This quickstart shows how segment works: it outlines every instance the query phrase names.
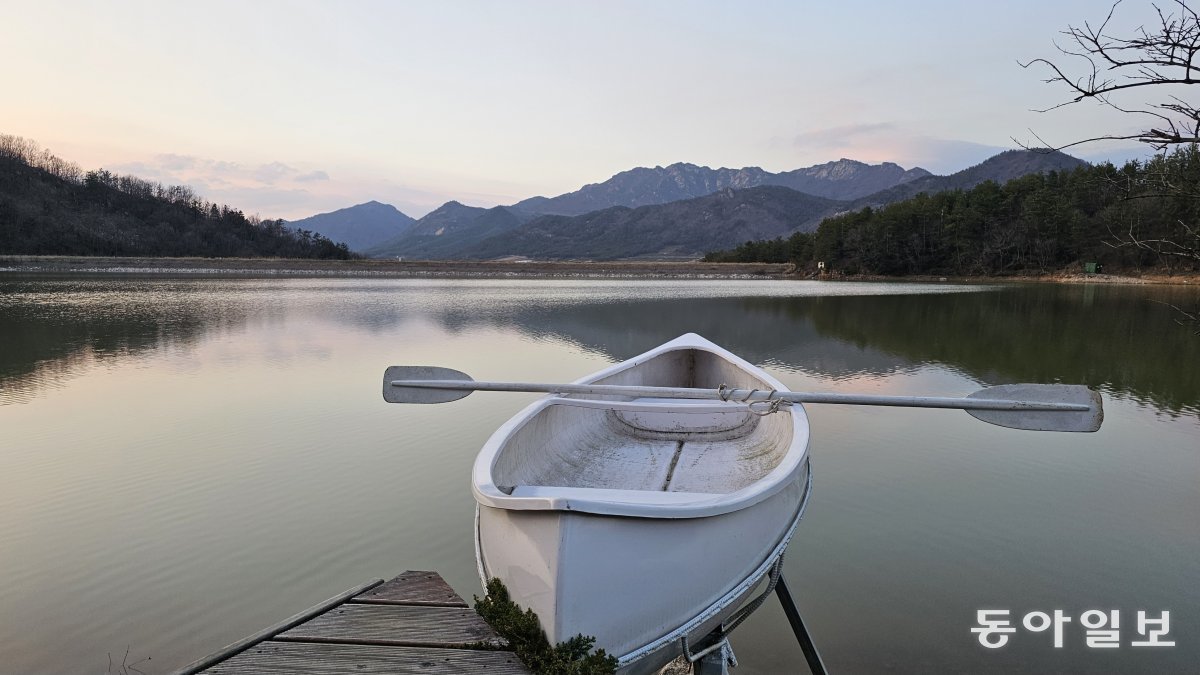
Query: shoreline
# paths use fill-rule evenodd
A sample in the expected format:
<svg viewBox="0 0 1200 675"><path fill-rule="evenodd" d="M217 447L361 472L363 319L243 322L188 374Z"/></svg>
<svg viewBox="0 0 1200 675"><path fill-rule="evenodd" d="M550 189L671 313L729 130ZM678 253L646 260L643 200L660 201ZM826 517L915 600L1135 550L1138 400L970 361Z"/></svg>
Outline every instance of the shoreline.
<svg viewBox="0 0 1200 675"><path fill-rule="evenodd" d="M849 282L942 283L1041 283L1200 286L1200 274L1188 273L1169 275L1157 272L1138 275L1087 274L1071 272L993 276L969 276L797 275L788 263L731 263L632 261L599 262L497 261L401 261L382 259L332 260L258 258L169 258L0 255L0 276L7 275L100 275L199 277L205 278L348 277L471 279L534 279L557 278L600 279L741 279Z"/></svg>
<svg viewBox="0 0 1200 675"><path fill-rule="evenodd" d="M260 258L169 258L58 256L0 256L0 274L65 275L158 275L209 277L340 277L500 279L574 278L755 279L781 279L792 266L785 264L755 263L657 262L653 261L585 262L433 261L401 261L382 259L350 260L327 260Z"/></svg>
<svg viewBox="0 0 1200 675"><path fill-rule="evenodd" d="M1114 275L1099 273L1060 272L1037 274L1022 274L987 276L948 276L926 275L893 276L873 275L846 275L835 277L803 277L813 280L881 282L890 281L916 283L956 283L960 284L981 283L1047 283L1072 284L1139 285L1165 285L1200 286L1200 274L1192 273L1182 273L1170 275L1156 272L1137 275Z"/></svg>

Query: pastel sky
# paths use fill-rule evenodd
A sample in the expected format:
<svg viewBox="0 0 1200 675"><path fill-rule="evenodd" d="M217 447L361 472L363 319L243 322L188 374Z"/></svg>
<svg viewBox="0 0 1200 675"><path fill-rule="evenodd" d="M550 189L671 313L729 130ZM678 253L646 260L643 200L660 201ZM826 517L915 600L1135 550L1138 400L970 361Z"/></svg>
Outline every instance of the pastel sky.
<svg viewBox="0 0 1200 675"><path fill-rule="evenodd" d="M1041 82L1046 73L1020 69L1016 61L1055 54L1052 41L1067 24L1103 20L1108 3L1082 0L758 2L365 2L345 1L65 2L6 2L0 36L0 132L27 137L87 169L102 167L168 183L190 183L202 196L266 217L299 218L376 198L418 217L451 198L482 207L571 191L626 169L684 161L714 167L758 166L777 172L845 157L953 173L1032 136L1029 129L1053 144L1136 129L1139 120L1086 104L1042 114L1030 111L1063 101L1063 91ZM1145 154L1135 146L1095 144L1076 149L1077 156L1120 160ZM1146 3L1130 2L1118 9L1117 24L1137 27L1145 17Z"/></svg>

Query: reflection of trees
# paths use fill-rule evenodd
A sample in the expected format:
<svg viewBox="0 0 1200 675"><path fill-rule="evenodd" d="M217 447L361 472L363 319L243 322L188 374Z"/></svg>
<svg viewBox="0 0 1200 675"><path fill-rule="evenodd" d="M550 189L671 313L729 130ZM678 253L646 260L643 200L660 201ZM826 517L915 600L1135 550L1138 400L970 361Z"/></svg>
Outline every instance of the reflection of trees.
<svg viewBox="0 0 1200 675"><path fill-rule="evenodd" d="M941 362L955 366L988 383L1023 381L1083 383L1093 387L1104 387L1172 412L1200 410L1200 372L1188 366L1200 360L1200 345L1189 332L1175 324L1173 314L1151 300L1168 301L1196 295L1191 289L1076 286L1049 287L1037 286L989 294L844 298L833 308L828 297L815 304L812 319L820 332L916 360Z"/></svg>
<svg viewBox="0 0 1200 675"><path fill-rule="evenodd" d="M903 295L800 297L662 298L619 301L576 296L565 300L541 294L537 286L514 289L437 288L386 307L353 304L340 310L351 323L379 330L408 318L421 315L433 318L447 331L458 332L481 327L519 331L534 340L560 339L615 360L624 360L686 332L698 332L755 363L834 379L901 373L931 362L957 369L985 383L1062 381L1106 388L1170 411L1200 410L1200 371L1180 365L1200 362L1200 345L1159 301L1179 305L1195 301L1196 291L1187 288L1078 285L1035 285L992 292Z"/></svg>
<svg viewBox="0 0 1200 675"><path fill-rule="evenodd" d="M472 321L514 325L534 338L552 335L621 361L687 331L697 332L756 363L832 378L895 373L933 362L957 369L989 384L1023 381L1083 383L1125 394L1168 411L1200 410L1200 372L1185 365L1200 362L1200 344L1156 301L1179 303L1196 295L1191 289L1167 287L1038 286L991 292L924 295L672 299L549 307L500 313L476 312ZM446 319L458 327L470 321L464 311Z"/></svg>
<svg viewBox="0 0 1200 675"><path fill-rule="evenodd" d="M95 363L113 359L133 358L174 345L196 344L208 330L238 320L227 311L213 313L211 307L188 302L185 295L163 302L129 302L129 296L123 294L105 306L58 305L53 295L78 292L69 287L49 292L43 287L38 298L27 302L0 299L0 333L3 337L3 347L0 351L0 404L27 400L42 389L58 387Z"/></svg>
<svg viewBox="0 0 1200 675"><path fill-rule="evenodd" d="M0 402L16 401L77 375L98 359L135 357L176 345L190 345L255 319L335 322L343 331L403 334L405 321L431 319L451 333L486 328L518 332L533 340L561 340L615 360L624 360L686 332L698 332L755 363L832 379L902 373L931 362L958 369L985 383L1076 381L1122 393L1169 411L1200 411L1200 372L1188 366L1200 361L1200 344L1158 301L1179 305L1194 300L1195 290L1165 287L1029 286L994 292L875 296L612 299L615 294L555 296L552 287L490 288L468 285L427 287L393 283L332 285L310 282L122 282L98 282L32 286L28 296L11 283L0 288Z"/></svg>

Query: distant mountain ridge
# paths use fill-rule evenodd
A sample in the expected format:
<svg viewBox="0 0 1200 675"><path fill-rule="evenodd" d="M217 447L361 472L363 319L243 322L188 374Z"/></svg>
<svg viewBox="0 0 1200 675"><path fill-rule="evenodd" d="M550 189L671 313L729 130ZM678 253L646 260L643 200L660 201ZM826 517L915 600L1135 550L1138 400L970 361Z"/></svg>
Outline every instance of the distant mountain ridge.
<svg viewBox="0 0 1200 675"><path fill-rule="evenodd" d="M892 163L872 165L847 159L775 174L753 167L738 169L713 169L680 162L666 167L636 168L555 198L535 197L509 206L471 207L452 200L417 221L405 231L365 250L369 255L430 259L486 258L513 255L535 258L565 258L688 257L758 238L785 236L797 231L814 231L824 218L869 206L880 206L909 198L917 194L969 188L990 179L1000 183L1031 173L1071 170L1087 163L1059 152L1012 150L1001 153L977 165L947 176L936 176L920 168L906 169ZM571 212L596 206L579 214L558 213L554 210Z"/></svg>
<svg viewBox="0 0 1200 675"><path fill-rule="evenodd" d="M366 251L370 255L379 257L386 256L433 258L456 256L458 251L475 243L513 229L530 219L529 215L504 206L488 208L466 206L456 201L450 201L416 221L411 228L396 236L377 243Z"/></svg>
<svg viewBox="0 0 1200 675"><path fill-rule="evenodd" d="M851 208L861 208L867 206L880 206L910 198L922 192L931 194L954 189L969 189L989 180L1002 184L1010 180L1034 173L1045 173L1051 171L1068 171L1088 165L1088 163L1059 151L1021 150L1008 150L993 156L976 165L947 176L930 175L902 184L897 185L854 201Z"/></svg>
<svg viewBox="0 0 1200 675"><path fill-rule="evenodd" d="M410 229L417 221L391 205L372 200L368 202L330 212L316 215L287 223L287 227L295 231L306 230L318 233L336 242L344 242L352 251L363 252L382 242L395 237Z"/></svg>
<svg viewBox="0 0 1200 675"><path fill-rule="evenodd" d="M555 215L578 215L615 206L636 207L666 203L707 195L727 188L742 189L770 185L782 186L816 196L834 199L853 199L932 174L920 168L906 170L893 163L873 165L846 159L834 162L774 174L757 167L713 169L688 163L678 163L663 167L640 167L618 173L604 182L586 185L578 190L551 198L535 197L514 204L512 209L532 214Z"/></svg>
<svg viewBox="0 0 1200 675"><path fill-rule="evenodd" d="M633 209L614 208L572 217L543 215L505 233L457 250L454 257L485 258L513 255L535 258L578 258L615 259L638 256L649 257L699 256L706 252L734 246L745 241L787 236L797 231L815 231L824 218L873 205L884 205L925 193L969 188L991 179L1001 183L1031 173L1071 170L1087 163L1059 152L1016 150L1001 153L979 164L948 176L923 175L855 200L829 200L781 186L762 186L738 190L729 187L714 195Z"/></svg>
<svg viewBox="0 0 1200 675"><path fill-rule="evenodd" d="M582 257L605 260L643 256L660 257L696 257L712 246L731 247L750 239L768 239L786 235L835 211L842 203L779 186L768 185L737 190L725 188L715 193L690 199L635 208L614 207L577 216L541 216L498 236L494 236L457 251L459 258L492 258L510 255L519 255L537 258L569 258Z"/></svg>
<svg viewBox="0 0 1200 675"><path fill-rule="evenodd" d="M847 159L779 173L772 173L757 167L713 169L686 163L678 163L665 167L640 167L619 173L600 183L586 185L579 190L552 198L535 197L510 205L488 209L467 206L452 200L420 219L409 230L360 250L377 257L456 258L481 242L513 230L541 216L579 216L618 207L633 209L693 199L732 189L736 190L771 186L788 188L813 196L837 200L852 199L931 175L922 168L906 169L892 163L873 165ZM760 224L764 231L777 231L774 225ZM611 221L591 219L594 223Z"/></svg>
<svg viewBox="0 0 1200 675"><path fill-rule="evenodd" d="M831 199L850 200L866 196L891 187L905 184L934 175L919 166L906 170L898 165L889 162L873 165L843 158L837 161L777 174L779 182L773 183L802 192Z"/></svg>

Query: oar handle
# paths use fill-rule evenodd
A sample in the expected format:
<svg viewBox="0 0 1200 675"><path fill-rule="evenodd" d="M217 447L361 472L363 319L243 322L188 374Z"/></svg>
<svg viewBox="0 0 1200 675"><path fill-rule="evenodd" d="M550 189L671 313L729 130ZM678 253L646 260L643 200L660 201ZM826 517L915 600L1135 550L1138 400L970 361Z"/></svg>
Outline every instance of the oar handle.
<svg viewBox="0 0 1200 675"><path fill-rule="evenodd" d="M696 399L722 399L718 390L704 389L642 386L559 384L516 382L496 382L465 380L392 380L390 386L451 390L554 393L559 394L579 394ZM756 396L749 400L765 400L769 390L761 390L762 396Z"/></svg>

